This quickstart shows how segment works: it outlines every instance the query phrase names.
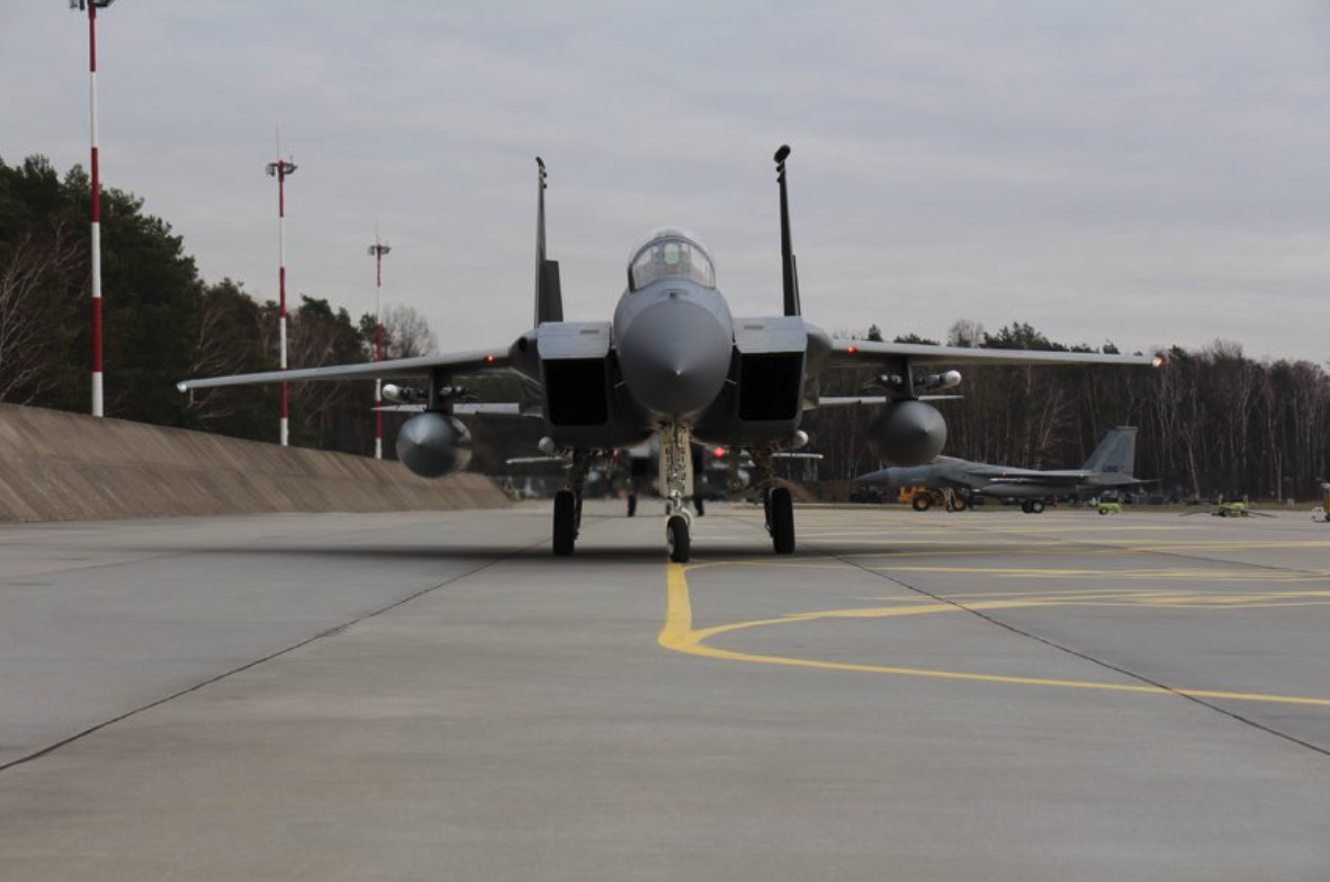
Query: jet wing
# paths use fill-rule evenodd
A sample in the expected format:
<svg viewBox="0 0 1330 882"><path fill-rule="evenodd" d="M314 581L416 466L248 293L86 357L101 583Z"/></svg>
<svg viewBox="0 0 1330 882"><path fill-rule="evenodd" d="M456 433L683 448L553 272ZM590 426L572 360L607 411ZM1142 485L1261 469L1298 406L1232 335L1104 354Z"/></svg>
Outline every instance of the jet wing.
<svg viewBox="0 0 1330 882"><path fill-rule="evenodd" d="M1087 479L1094 473L1076 470L1053 470L1047 471L1013 468L1002 468L991 466L984 466L965 470L966 477L1011 483L1027 482L1050 483L1076 483Z"/></svg>
<svg viewBox="0 0 1330 882"><path fill-rule="evenodd" d="M958 365L963 364L1021 365L1056 364L1060 365L1083 364L1105 364L1125 366L1163 366L1163 356L1106 354L1104 353L1016 350L939 346L839 339L834 339L827 367L851 367L873 362L877 358L907 358L914 364Z"/></svg>
<svg viewBox="0 0 1330 882"><path fill-rule="evenodd" d="M966 470L965 475L972 479L1014 484L1027 483L1079 485L1092 485L1105 487L1138 485L1157 482L1157 479L1140 479L1133 476L1083 470L1051 470L1047 471L1020 469L1002 469L990 466Z"/></svg>
<svg viewBox="0 0 1330 882"><path fill-rule="evenodd" d="M348 365L341 365L265 372L212 378L192 379L177 383L177 388L182 392L194 389L275 383L286 381L303 381L407 378L429 376L433 371L441 370L451 374L471 374L508 367L511 360L506 347L489 350L478 350Z"/></svg>
<svg viewBox="0 0 1330 882"><path fill-rule="evenodd" d="M540 412L530 410L524 411L520 403L504 402L485 403L473 402L461 402L452 405L452 414L460 416L470 415L489 416L506 416L526 418L541 418ZM371 409L375 411L389 413L422 413L428 409L424 404L397 404L378 406Z"/></svg>
<svg viewBox="0 0 1330 882"><path fill-rule="evenodd" d="M857 406L879 405L893 403L896 399L881 395L863 395L859 396L823 396L818 398L815 404L806 404L804 409L844 406ZM926 394L918 396L917 400L924 401L958 400L964 397L960 395L948 394Z"/></svg>

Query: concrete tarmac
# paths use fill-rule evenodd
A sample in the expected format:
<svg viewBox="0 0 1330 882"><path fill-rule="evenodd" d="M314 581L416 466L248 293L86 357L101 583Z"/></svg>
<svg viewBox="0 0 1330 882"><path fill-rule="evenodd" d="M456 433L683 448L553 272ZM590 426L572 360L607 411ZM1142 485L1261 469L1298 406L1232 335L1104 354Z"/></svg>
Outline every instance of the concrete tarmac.
<svg viewBox="0 0 1330 882"><path fill-rule="evenodd" d="M1300 514L1235 520L1139 512L1103 517L1085 511L924 513L866 508L798 510L799 553L775 558L754 508L714 506L696 524L692 564L667 565L660 517L623 518L618 504L590 504L575 558L551 558L547 505L484 512L274 516L0 526L0 880L488 879L1317 880L1330 879L1330 527Z"/></svg>

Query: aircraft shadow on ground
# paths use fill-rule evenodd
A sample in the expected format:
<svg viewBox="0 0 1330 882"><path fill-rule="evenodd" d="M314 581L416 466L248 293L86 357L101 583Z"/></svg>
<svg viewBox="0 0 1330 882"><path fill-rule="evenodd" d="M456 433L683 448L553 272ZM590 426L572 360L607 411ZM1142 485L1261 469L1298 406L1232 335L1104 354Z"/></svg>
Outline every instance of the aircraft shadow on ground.
<svg viewBox="0 0 1330 882"><path fill-rule="evenodd" d="M589 560L631 563L665 563L667 555L661 544L599 546L590 540L578 544L575 554L567 558L554 558L547 542L532 546L513 545L441 544L433 546L365 542L324 547L301 544L281 544L263 543L252 546L208 547L192 549L170 548L141 548L137 550L156 553L262 557L270 555L295 558L306 558L389 561L394 560L473 560L477 562L536 559L555 566ZM775 562L844 557L869 557L876 555L946 556L956 554L972 555L981 554L997 555L1027 551L1024 547L1007 549L990 545L918 546L891 543L888 539L879 545L858 543L843 546L819 542L815 547L800 545L792 556L776 556L764 539L744 543L696 541L693 548L694 563L769 559Z"/></svg>

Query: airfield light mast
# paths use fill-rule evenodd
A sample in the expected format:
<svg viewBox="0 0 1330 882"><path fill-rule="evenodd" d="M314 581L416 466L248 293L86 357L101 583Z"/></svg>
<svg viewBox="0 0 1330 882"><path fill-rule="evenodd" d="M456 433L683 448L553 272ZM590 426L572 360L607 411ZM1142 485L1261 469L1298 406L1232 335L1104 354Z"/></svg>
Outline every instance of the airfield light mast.
<svg viewBox="0 0 1330 882"><path fill-rule="evenodd" d="M90 164L91 186L90 217L92 315L91 320L91 350L92 366L91 415L99 418L104 416L103 375L101 262L100 235L100 193L96 61L96 9L109 7L114 0L70 0L70 8L88 12L89 32L90 112Z"/></svg>
<svg viewBox="0 0 1330 882"><path fill-rule="evenodd" d="M386 242L381 242L376 229L375 243L369 246L368 253L375 258L376 272L375 315L375 362L383 361L382 330L382 258L392 250ZM383 412L379 409L382 405L382 378L376 378L375 389L375 460L382 460L383 424Z"/></svg>
<svg viewBox="0 0 1330 882"><path fill-rule="evenodd" d="M279 303L279 323L280 369L285 372L288 367L287 344L287 312L284 231L285 204L284 195L285 179L296 171L297 166L291 160L282 160L280 154L280 135L277 144L277 160L267 164L266 171L269 176L277 178L278 185ZM289 442L289 403L287 382L283 381L280 388L280 443L284 448Z"/></svg>

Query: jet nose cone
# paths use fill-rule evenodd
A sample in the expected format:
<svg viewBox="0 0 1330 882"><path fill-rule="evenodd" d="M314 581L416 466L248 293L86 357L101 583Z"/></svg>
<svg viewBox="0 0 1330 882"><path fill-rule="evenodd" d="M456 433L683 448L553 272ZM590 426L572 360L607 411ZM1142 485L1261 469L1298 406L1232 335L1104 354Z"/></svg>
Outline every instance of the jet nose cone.
<svg viewBox="0 0 1330 882"><path fill-rule="evenodd" d="M728 331L717 317L702 307L684 301L667 301L652 307L635 319L617 345L621 370L633 398L653 415L678 418L696 415L716 399L729 371L732 343Z"/></svg>

